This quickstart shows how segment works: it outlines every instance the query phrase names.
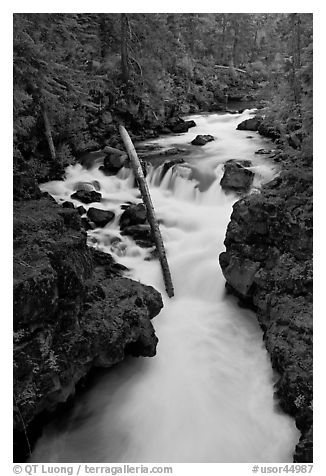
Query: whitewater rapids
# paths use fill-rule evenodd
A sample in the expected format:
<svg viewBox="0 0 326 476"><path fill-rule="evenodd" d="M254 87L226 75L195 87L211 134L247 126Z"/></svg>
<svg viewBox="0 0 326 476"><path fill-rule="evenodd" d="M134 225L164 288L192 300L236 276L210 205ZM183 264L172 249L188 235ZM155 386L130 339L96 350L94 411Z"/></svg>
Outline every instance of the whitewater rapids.
<svg viewBox="0 0 326 476"><path fill-rule="evenodd" d="M141 201L130 170L124 169L116 176L104 176L97 165L87 170L79 165L68 167L65 180L46 183L41 189L50 193L59 203L69 199L77 182L99 181L103 199L101 203L86 205L114 211L116 215L115 222L88 232L89 244L112 254L116 260L129 268L128 276L158 289L163 294L164 308L153 322L159 342L155 358L129 358L123 363L97 376L91 388L76 398L73 408L59 419L46 427L34 450L31 462L114 462L175 463L290 462L299 434L292 419L279 411L273 397L275 378L254 313L239 307L235 299L225 294L225 281L219 268L218 255L224 250L223 241L236 195L224 193L219 184L223 171L223 163L230 159L250 159L255 175L254 188L271 179L277 172L274 165L254 151L271 145L255 133L236 131L236 125L251 116L249 110L240 115L218 114L192 116L198 125L187 133L154 140L163 147L188 145L197 134L211 134L217 138L203 147L194 147L184 166L171 168L161 181L161 168L151 168L147 179L166 249L176 295L172 300L166 296L158 260L149 260L150 250L140 248L129 238L121 235L118 224L122 204L128 202L137 203Z"/></svg>

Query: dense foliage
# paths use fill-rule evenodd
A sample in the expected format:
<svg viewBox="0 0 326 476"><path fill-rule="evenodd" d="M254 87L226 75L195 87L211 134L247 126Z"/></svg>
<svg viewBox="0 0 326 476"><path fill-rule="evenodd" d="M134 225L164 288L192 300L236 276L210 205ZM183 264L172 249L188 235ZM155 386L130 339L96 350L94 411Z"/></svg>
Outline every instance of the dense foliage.
<svg viewBox="0 0 326 476"><path fill-rule="evenodd" d="M269 108L267 113L286 139L297 149L302 143L311 153L312 106L312 16L308 14L113 14L37 14L14 14L14 163L16 172L40 164L40 159L64 165L80 151L108 144L116 145L116 121L123 120L134 131L158 129L170 115L200 110L217 110L224 106L226 100L264 99Z"/></svg>

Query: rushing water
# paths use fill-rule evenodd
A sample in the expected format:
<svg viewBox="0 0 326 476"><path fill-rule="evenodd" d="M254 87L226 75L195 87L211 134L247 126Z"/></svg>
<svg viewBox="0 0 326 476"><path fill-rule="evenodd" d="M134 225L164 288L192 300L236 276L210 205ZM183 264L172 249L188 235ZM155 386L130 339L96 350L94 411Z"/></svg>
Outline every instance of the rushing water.
<svg viewBox="0 0 326 476"><path fill-rule="evenodd" d="M152 169L148 177L153 202L159 219L175 288L175 297L169 300L165 293L158 261L148 260L149 251L138 247L130 238L120 236L118 222L123 202L140 202L138 190L133 187L133 178L128 170L122 170L117 176L107 177L100 172L97 165L87 171L79 165L68 168L65 181L47 183L42 187L59 201L68 200L76 182L97 180L101 183L102 203L90 205L116 212L116 220L104 228L89 231L89 243L109 253L130 269L129 276L146 284L150 284L162 292L165 307L153 321L159 341L156 358L128 358L124 363L101 373L90 390L81 395L68 415L47 426L37 444L31 460L35 462L272 462L290 462L298 436L293 420L278 411L273 395L273 384L275 380L254 313L239 307L234 299L225 295L223 278L218 262L235 195L223 193L219 184L224 162L229 159L252 159L256 187L272 178L276 172L269 161L253 153L266 145L266 141L253 133L235 130L238 123L250 116L248 110L241 115L200 115L192 117L198 125L187 133L155 140L163 147L187 145L198 133L213 134L217 139L203 147L193 147L192 153L187 157L188 167L170 169L161 182L159 169Z"/></svg>

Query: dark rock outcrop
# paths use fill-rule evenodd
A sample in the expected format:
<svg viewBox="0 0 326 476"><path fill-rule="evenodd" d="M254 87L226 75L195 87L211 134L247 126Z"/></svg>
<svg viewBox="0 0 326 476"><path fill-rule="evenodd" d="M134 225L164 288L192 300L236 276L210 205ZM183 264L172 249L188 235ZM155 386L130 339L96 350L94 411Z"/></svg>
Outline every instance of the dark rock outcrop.
<svg viewBox="0 0 326 476"><path fill-rule="evenodd" d="M73 209L75 208L73 203L68 201L66 201L62 203L62 207L64 208L68 208Z"/></svg>
<svg viewBox="0 0 326 476"><path fill-rule="evenodd" d="M246 120L237 125L237 130L258 131L260 135L271 139L276 140L280 137L280 133L278 129L266 119L259 116L257 116Z"/></svg>
<svg viewBox="0 0 326 476"><path fill-rule="evenodd" d="M170 118L167 122L166 126L168 129L174 133L182 133L187 132L189 128L193 127L197 126L196 125L195 121L191 120L187 121L184 120L178 116Z"/></svg>
<svg viewBox="0 0 326 476"><path fill-rule="evenodd" d="M104 150L107 154L104 159L103 166L100 167L103 173L110 175L115 174L128 163L128 157L126 153L118 149L115 149L107 146Z"/></svg>
<svg viewBox="0 0 326 476"><path fill-rule="evenodd" d="M186 123L188 126L188 128L196 127L196 124L194 120L188 120L190 121L186 121Z"/></svg>
<svg viewBox="0 0 326 476"><path fill-rule="evenodd" d="M74 192L71 196L71 198L81 201L83 203L87 204L95 202L100 202L102 197L101 193L97 192L93 190L78 190L80 191Z"/></svg>
<svg viewBox="0 0 326 476"><path fill-rule="evenodd" d="M187 132L189 128L186 122L181 122L177 124L176 124L173 126L171 126L171 131L174 133L183 133Z"/></svg>
<svg viewBox="0 0 326 476"><path fill-rule="evenodd" d="M88 218L87 216L81 218L81 225L82 227L85 231L96 228L96 225L91 222Z"/></svg>
<svg viewBox="0 0 326 476"><path fill-rule="evenodd" d="M90 207L87 212L87 216L93 223L99 227L103 227L107 224L114 219L115 215L112 211L98 209L93 207Z"/></svg>
<svg viewBox="0 0 326 476"><path fill-rule="evenodd" d="M147 222L144 224L134 225L123 228L123 229L121 233L128 236L132 237L136 243L140 246L145 248L154 246L154 242L150 226Z"/></svg>
<svg viewBox="0 0 326 476"><path fill-rule="evenodd" d="M154 245L154 241L151 230L150 226L147 220L146 208L142 203L136 204L138 205L133 204L126 208L120 218L120 226L122 235L127 235L133 238L138 245L144 247L151 247Z"/></svg>
<svg viewBox="0 0 326 476"><path fill-rule="evenodd" d="M146 207L141 203L138 204L133 204L128 206L122 214L120 218L120 228L122 229L128 226L144 224L147 220Z"/></svg>
<svg viewBox="0 0 326 476"><path fill-rule="evenodd" d="M258 130L259 134L270 139L275 140L279 139L281 135L279 131L274 125L269 123L265 120L266 121L262 121L258 128Z"/></svg>
<svg viewBox="0 0 326 476"><path fill-rule="evenodd" d="M196 127L196 125L195 121L191 120L190 121L186 121L180 122L177 124L170 126L172 132L177 133L182 133L186 132L192 127Z"/></svg>
<svg viewBox="0 0 326 476"><path fill-rule="evenodd" d="M78 206L76 209L80 215L84 215L86 213L86 209L82 206Z"/></svg>
<svg viewBox="0 0 326 476"><path fill-rule="evenodd" d="M255 173L245 167L251 167L251 161L237 161L231 160L226 162L224 166L224 174L220 182L221 187L225 190L229 191L242 192L247 192L250 188L253 182L254 177Z"/></svg>
<svg viewBox="0 0 326 476"><path fill-rule="evenodd" d="M191 144L194 145L202 146L211 141L215 140L213 136L211 135L197 135L196 138L191 141Z"/></svg>
<svg viewBox="0 0 326 476"><path fill-rule="evenodd" d="M258 131L259 127L262 122L262 119L259 117L255 117L253 118L252 118L245 120L239 124L238 123L237 130L255 131Z"/></svg>
<svg viewBox="0 0 326 476"><path fill-rule="evenodd" d="M227 288L256 310L259 322L264 332L265 345L271 357L272 364L280 376L276 386L276 392L283 410L295 417L297 426L302 434L294 455L294 462L312 462L312 174L310 168L299 163L296 169L292 166L264 187L260 194L251 195L239 201L234 205L225 240L226 251L220 255L220 264L227 282Z"/></svg>
<svg viewBox="0 0 326 476"><path fill-rule="evenodd" d="M74 393L76 384L94 367L110 367L124 359L126 354L150 356L155 355L157 340L150 319L160 312L162 301L160 294L152 288L120 276L122 266L116 264L110 256L87 247L85 233L81 228L81 218L76 210L63 208L47 200L42 199L14 203L14 418L15 442L23 433L25 424L28 431L37 415L55 410L60 402L64 402Z"/></svg>

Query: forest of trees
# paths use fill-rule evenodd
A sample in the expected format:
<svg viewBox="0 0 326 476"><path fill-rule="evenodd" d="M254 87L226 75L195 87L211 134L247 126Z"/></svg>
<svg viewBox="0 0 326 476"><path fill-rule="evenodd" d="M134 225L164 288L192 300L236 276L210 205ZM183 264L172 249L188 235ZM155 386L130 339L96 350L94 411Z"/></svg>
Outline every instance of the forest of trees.
<svg viewBox="0 0 326 476"><path fill-rule="evenodd" d="M305 149L305 154L311 155L312 101L312 14L250 14L246 13L176 14L86 14L31 13L14 15L14 170L17 174L28 167L38 179L40 159L65 166L82 150L98 148L106 144L116 145L118 121L123 121L134 131L159 130L170 115L206 110L219 110L224 103L226 95L230 99L252 99L266 107L265 111L284 137L292 134L292 147Z"/></svg>

